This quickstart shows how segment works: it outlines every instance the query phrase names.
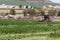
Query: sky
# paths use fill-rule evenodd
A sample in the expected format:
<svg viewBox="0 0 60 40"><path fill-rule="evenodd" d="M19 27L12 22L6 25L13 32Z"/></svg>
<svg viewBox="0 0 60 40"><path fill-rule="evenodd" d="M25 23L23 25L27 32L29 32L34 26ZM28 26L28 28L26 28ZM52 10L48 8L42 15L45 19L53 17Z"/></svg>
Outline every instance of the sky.
<svg viewBox="0 0 60 40"><path fill-rule="evenodd" d="M50 0L56 3L60 3L60 0Z"/></svg>

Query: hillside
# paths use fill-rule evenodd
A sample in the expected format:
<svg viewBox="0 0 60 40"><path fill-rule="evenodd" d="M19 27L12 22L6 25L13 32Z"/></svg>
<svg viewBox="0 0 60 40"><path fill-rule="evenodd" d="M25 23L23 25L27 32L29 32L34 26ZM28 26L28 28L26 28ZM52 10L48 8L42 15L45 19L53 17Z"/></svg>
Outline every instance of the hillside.
<svg viewBox="0 0 60 40"><path fill-rule="evenodd" d="M60 5L60 4L54 3L50 1L51 2L31 2L21 1L9 0L3 0L5 1L1 0L0 0L0 4L4 4L11 5L28 5L39 6L50 5L54 5L52 6L59 5Z"/></svg>
<svg viewBox="0 0 60 40"><path fill-rule="evenodd" d="M43 2L53 2L49 0L0 0L1 1L29 1L29 2L33 1L36 2L34 1Z"/></svg>

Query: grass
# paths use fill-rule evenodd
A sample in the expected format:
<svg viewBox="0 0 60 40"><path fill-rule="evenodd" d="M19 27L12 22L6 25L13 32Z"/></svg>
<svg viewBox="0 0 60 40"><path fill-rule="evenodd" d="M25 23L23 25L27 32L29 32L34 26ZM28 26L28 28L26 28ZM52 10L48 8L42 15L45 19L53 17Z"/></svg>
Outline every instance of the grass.
<svg viewBox="0 0 60 40"><path fill-rule="evenodd" d="M34 33L35 34L32 33L30 34L9 34L3 35L5 34L1 35L0 36L0 40L28 40L26 39L31 40L60 40L60 37L56 38L52 37L47 36L49 35L43 34L45 35L41 34L38 34Z"/></svg>
<svg viewBox="0 0 60 40"><path fill-rule="evenodd" d="M53 30L56 26L56 30L60 30L60 23L58 22L59 23L55 22L57 23L53 22L40 22L32 20L2 20L1 18L0 23L0 33L33 33L40 32L53 31Z"/></svg>
<svg viewBox="0 0 60 40"><path fill-rule="evenodd" d="M49 37L50 33L53 32L54 27L58 31L57 33L59 33L60 32L59 30L60 30L60 22L39 22L39 21L35 21L35 20L13 20L12 19L11 20L9 19L9 20L7 20L5 19L4 21L3 19L0 19L0 40L15 40L15 39L18 40L19 39L20 40L21 39L21 40L27 40L27 37L30 40L31 39L31 40L41 40L42 39L42 40L45 40L43 38L47 38L48 37L49 39L48 40L55 40L55 38L52 36L52 37ZM57 37L57 39L56 40L58 39L59 40L60 37ZM43 36L43 38L41 38ZM46 33L46 32L48 32ZM37 38L35 39L35 38ZM27 35L26 34L27 34ZM53 37L53 38L52 37ZM24 39L25 38L25 39ZM32 39L31 38L32 38ZM39 39L38 39L39 38Z"/></svg>
<svg viewBox="0 0 60 40"><path fill-rule="evenodd" d="M45 36L47 34L37 34L33 33L35 34L31 33L32 34L27 33L29 34L10 34L4 35L4 34L0 36L0 39L6 40L11 39L9 40L14 39L20 39L29 37L33 37L37 36L35 37L41 36Z"/></svg>

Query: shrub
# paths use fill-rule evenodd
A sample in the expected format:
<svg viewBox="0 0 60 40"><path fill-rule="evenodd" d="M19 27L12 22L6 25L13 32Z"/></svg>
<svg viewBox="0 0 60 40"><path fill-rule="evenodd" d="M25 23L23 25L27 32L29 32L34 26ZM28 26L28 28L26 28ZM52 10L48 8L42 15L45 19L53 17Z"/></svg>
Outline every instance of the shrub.
<svg viewBox="0 0 60 40"><path fill-rule="evenodd" d="M11 9L10 12L11 15L15 15L15 10L13 9Z"/></svg>

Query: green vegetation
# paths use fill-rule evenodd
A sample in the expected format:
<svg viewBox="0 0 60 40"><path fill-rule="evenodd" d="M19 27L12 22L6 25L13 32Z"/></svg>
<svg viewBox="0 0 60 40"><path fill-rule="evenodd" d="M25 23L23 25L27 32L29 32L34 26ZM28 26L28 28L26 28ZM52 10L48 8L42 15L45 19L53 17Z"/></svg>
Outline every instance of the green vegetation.
<svg viewBox="0 0 60 40"><path fill-rule="evenodd" d="M11 9L10 12L11 15L15 15L16 14L14 9Z"/></svg>
<svg viewBox="0 0 60 40"><path fill-rule="evenodd" d="M5 19L4 21L3 19L0 19L0 40L18 40L19 39L19 40L27 40L27 37L30 40L30 39L33 40L34 39L34 40L41 40L42 39L42 40L59 40L60 39L59 37L60 37L59 35L60 35L60 31L59 30L60 30L60 22L39 22L39 21L35 21L35 20L13 20L12 19L11 20L9 19L9 20L7 20ZM56 34L54 34L54 28L56 30ZM54 38L54 37L56 37ZM25 38L25 39L24 38ZM32 39L31 38L32 38ZM39 38L39 39L38 39ZM56 39L55 39L56 38Z"/></svg>
<svg viewBox="0 0 60 40"><path fill-rule="evenodd" d="M60 23L58 22L40 22L32 20L0 20L0 33L30 33L43 32L53 31L54 28L56 28L56 30L60 30Z"/></svg>

